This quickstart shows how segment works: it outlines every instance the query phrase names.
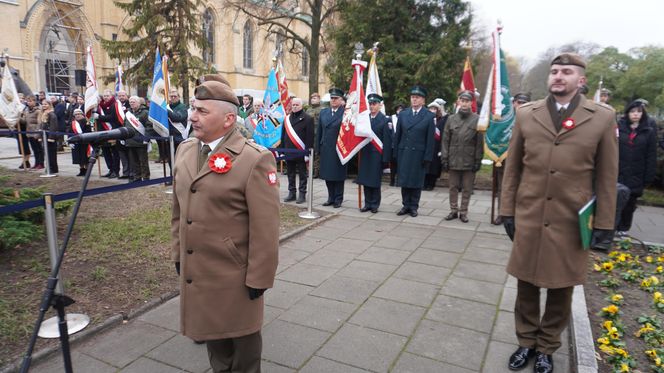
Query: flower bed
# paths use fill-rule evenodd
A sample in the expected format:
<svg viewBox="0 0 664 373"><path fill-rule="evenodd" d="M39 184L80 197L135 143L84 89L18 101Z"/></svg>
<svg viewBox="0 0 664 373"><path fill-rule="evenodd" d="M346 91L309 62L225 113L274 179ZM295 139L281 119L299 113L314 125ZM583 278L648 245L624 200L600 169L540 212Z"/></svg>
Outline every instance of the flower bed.
<svg viewBox="0 0 664 373"><path fill-rule="evenodd" d="M627 238L615 244L614 250L607 253L591 252L590 273L585 287L589 313L595 339L596 352L599 362L600 372L653 372L664 373L664 247L643 245Z"/></svg>

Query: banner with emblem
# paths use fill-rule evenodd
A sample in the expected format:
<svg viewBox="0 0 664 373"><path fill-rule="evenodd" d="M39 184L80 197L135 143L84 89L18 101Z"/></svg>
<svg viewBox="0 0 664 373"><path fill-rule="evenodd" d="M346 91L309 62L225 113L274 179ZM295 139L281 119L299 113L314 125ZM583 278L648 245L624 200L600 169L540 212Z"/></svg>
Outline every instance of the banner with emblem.
<svg viewBox="0 0 664 373"><path fill-rule="evenodd" d="M123 81L122 82L123 75L122 65L118 65L115 74L115 90L116 94L120 91L124 90Z"/></svg>
<svg viewBox="0 0 664 373"><path fill-rule="evenodd" d="M4 68L2 79L2 90L0 96L0 116L2 116L8 124L10 129L13 129L16 125L19 119L20 115L24 108L24 105L20 102L15 83L10 70L9 64L7 63Z"/></svg>
<svg viewBox="0 0 664 373"><path fill-rule="evenodd" d="M263 100L263 107L258 115L258 121L253 136L254 141L258 144L267 148L274 148L279 146L281 138L285 116L285 111L281 99L278 82L275 69L273 67L268 76L268 81Z"/></svg>
<svg viewBox="0 0 664 373"><path fill-rule="evenodd" d="M478 123L478 130L482 131L485 130L485 154L495 162L497 167L502 167L502 162L507 156L508 147L511 138L515 114L511 99L510 88L507 67L505 60L505 56L500 46L500 34L503 28L499 25L496 30L492 33L494 48L493 55L493 65L490 74L487 91Z"/></svg>
<svg viewBox="0 0 664 373"><path fill-rule="evenodd" d="M290 114L290 99L286 77L285 70L282 62L280 58L278 60L275 73L278 85L281 103L285 109L285 114Z"/></svg>
<svg viewBox="0 0 664 373"><path fill-rule="evenodd" d="M373 48L368 51L371 56L367 73L368 76L367 83L366 93L367 99L370 94L377 94L383 96L377 65L376 61L378 52L378 43L374 43ZM385 105L381 104L381 111L384 115L386 113L385 109Z"/></svg>
<svg viewBox="0 0 664 373"><path fill-rule="evenodd" d="M155 60L153 72L153 77L152 90L150 98L149 114L148 118L153 125L153 129L161 136L165 137L169 136L169 125L167 107L167 102L166 98L168 94L167 87L167 81L162 68L162 61L159 50L157 47L155 55Z"/></svg>
<svg viewBox="0 0 664 373"><path fill-rule="evenodd" d="M92 49L91 45L87 47L86 68L86 86L85 95L84 112L87 118L90 118L93 112L98 106L99 98L94 61L93 56Z"/></svg>
<svg viewBox="0 0 664 373"><path fill-rule="evenodd" d="M477 113L477 98L474 93L475 93L475 85L474 78L471 65L470 55L468 55L465 62L464 67L461 84L460 83L460 88L459 92L465 91L469 91L473 93L472 112Z"/></svg>
<svg viewBox="0 0 664 373"><path fill-rule="evenodd" d="M363 72L367 65L366 61L353 60L352 65L354 71L341 124L337 141L336 148L341 164L345 164L367 144L372 141L372 137L375 137L371 128L368 105L362 85ZM382 151L382 143L380 145Z"/></svg>

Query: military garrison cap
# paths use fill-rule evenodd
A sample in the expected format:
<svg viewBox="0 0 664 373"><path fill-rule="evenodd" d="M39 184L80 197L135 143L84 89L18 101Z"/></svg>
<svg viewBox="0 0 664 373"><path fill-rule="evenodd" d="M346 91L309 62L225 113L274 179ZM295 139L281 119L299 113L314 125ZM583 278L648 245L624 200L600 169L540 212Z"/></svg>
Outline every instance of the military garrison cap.
<svg viewBox="0 0 664 373"><path fill-rule="evenodd" d="M328 91L331 97L344 97L344 91L338 88L332 88Z"/></svg>
<svg viewBox="0 0 664 373"><path fill-rule="evenodd" d="M383 101L383 97L377 94L373 93L368 95L368 99L367 97L369 103L379 103Z"/></svg>
<svg viewBox="0 0 664 373"><path fill-rule="evenodd" d="M426 97L428 92L427 92L426 88L420 85L416 85L411 88L410 95L414 95L424 97Z"/></svg>
<svg viewBox="0 0 664 373"><path fill-rule="evenodd" d="M239 102L234 92L229 85L217 80L210 80L204 82L195 88L194 93L196 100L215 100L228 102L236 106L239 106Z"/></svg>
<svg viewBox="0 0 664 373"><path fill-rule="evenodd" d="M554 58L551 63L551 65L573 65L581 67L585 69L586 68L586 64L582 57L577 54L573 53L562 53Z"/></svg>
<svg viewBox="0 0 664 373"><path fill-rule="evenodd" d="M526 103L531 101L531 97L529 93L517 93L514 97L514 101Z"/></svg>
<svg viewBox="0 0 664 373"><path fill-rule="evenodd" d="M461 99L473 100L473 93L467 90L464 90L458 94L458 98Z"/></svg>

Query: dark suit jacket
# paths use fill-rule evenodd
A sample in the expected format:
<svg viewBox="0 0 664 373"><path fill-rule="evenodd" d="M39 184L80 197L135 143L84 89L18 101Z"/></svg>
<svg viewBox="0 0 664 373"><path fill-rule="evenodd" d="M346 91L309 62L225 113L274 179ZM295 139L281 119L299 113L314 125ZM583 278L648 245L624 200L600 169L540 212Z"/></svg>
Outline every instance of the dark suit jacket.
<svg viewBox="0 0 664 373"><path fill-rule="evenodd" d="M321 179L329 181L343 181L346 177L346 166L341 164L336 149L336 144L341 124L343 118L344 108L340 106L333 115L331 108L322 109L319 118L319 129L317 135L317 141L320 157L320 170L319 174Z"/></svg>
<svg viewBox="0 0 664 373"><path fill-rule="evenodd" d="M360 151L359 167L357 183L366 186L376 188L380 187L383 167L383 163L388 163L391 158L391 150L392 146L391 141L392 135L392 131L389 125L389 120L386 116L379 112L376 117L371 119L371 126L373 131L383 144L383 150L381 154L373 143L366 144Z"/></svg>
<svg viewBox="0 0 664 373"><path fill-rule="evenodd" d="M407 188L423 188L424 180L426 170L424 165L424 161L431 162L433 158L435 129L433 118L434 120L435 115L422 106L416 116L413 113L412 108L408 108L401 111L398 117L397 128L395 136L395 148L398 167L398 185Z"/></svg>
<svg viewBox="0 0 664 373"><path fill-rule="evenodd" d="M290 122L298 137L304 142L305 148L307 151L314 146L314 118L307 114L303 110L297 113L290 113L289 118ZM293 143L288 135L285 126L282 131L281 142L283 148L290 149L298 149L298 147ZM296 157L290 157L286 154L288 160L304 160L304 156Z"/></svg>

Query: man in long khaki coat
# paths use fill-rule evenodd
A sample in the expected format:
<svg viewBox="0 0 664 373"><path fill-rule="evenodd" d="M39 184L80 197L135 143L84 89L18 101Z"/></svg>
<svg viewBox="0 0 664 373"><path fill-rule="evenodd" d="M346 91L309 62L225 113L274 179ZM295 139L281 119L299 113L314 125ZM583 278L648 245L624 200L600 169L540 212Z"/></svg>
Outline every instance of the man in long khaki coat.
<svg viewBox="0 0 664 373"><path fill-rule="evenodd" d="M230 87L220 81L206 79L195 91L195 101L191 118L195 138L184 141L178 148L174 171L174 191L172 225L172 258L180 275L181 333L194 340L206 342L213 372L260 372L261 351L262 341L260 331L263 320L263 291L273 286L278 258L279 206L278 183L275 160L270 152L246 140L235 128L238 101Z"/></svg>
<svg viewBox="0 0 664 373"><path fill-rule="evenodd" d="M585 63L579 56L567 53L556 57L552 62L548 78L549 95L545 99L522 105L517 112L503 182L501 213L507 233L513 238L513 247L506 271L518 279L515 319L516 333L520 348L509 358L509 369L516 370L526 367L530 357L536 356L535 373L548 373L553 371L552 355L561 345L560 334L567 327L571 310L573 286L585 283L588 266L588 252L582 249L577 212L595 195L597 199L592 237L597 238L612 230L614 226L618 156L615 115L611 108L588 100L576 91L585 81ZM547 288L547 300L543 316L540 320L540 288Z"/></svg>

